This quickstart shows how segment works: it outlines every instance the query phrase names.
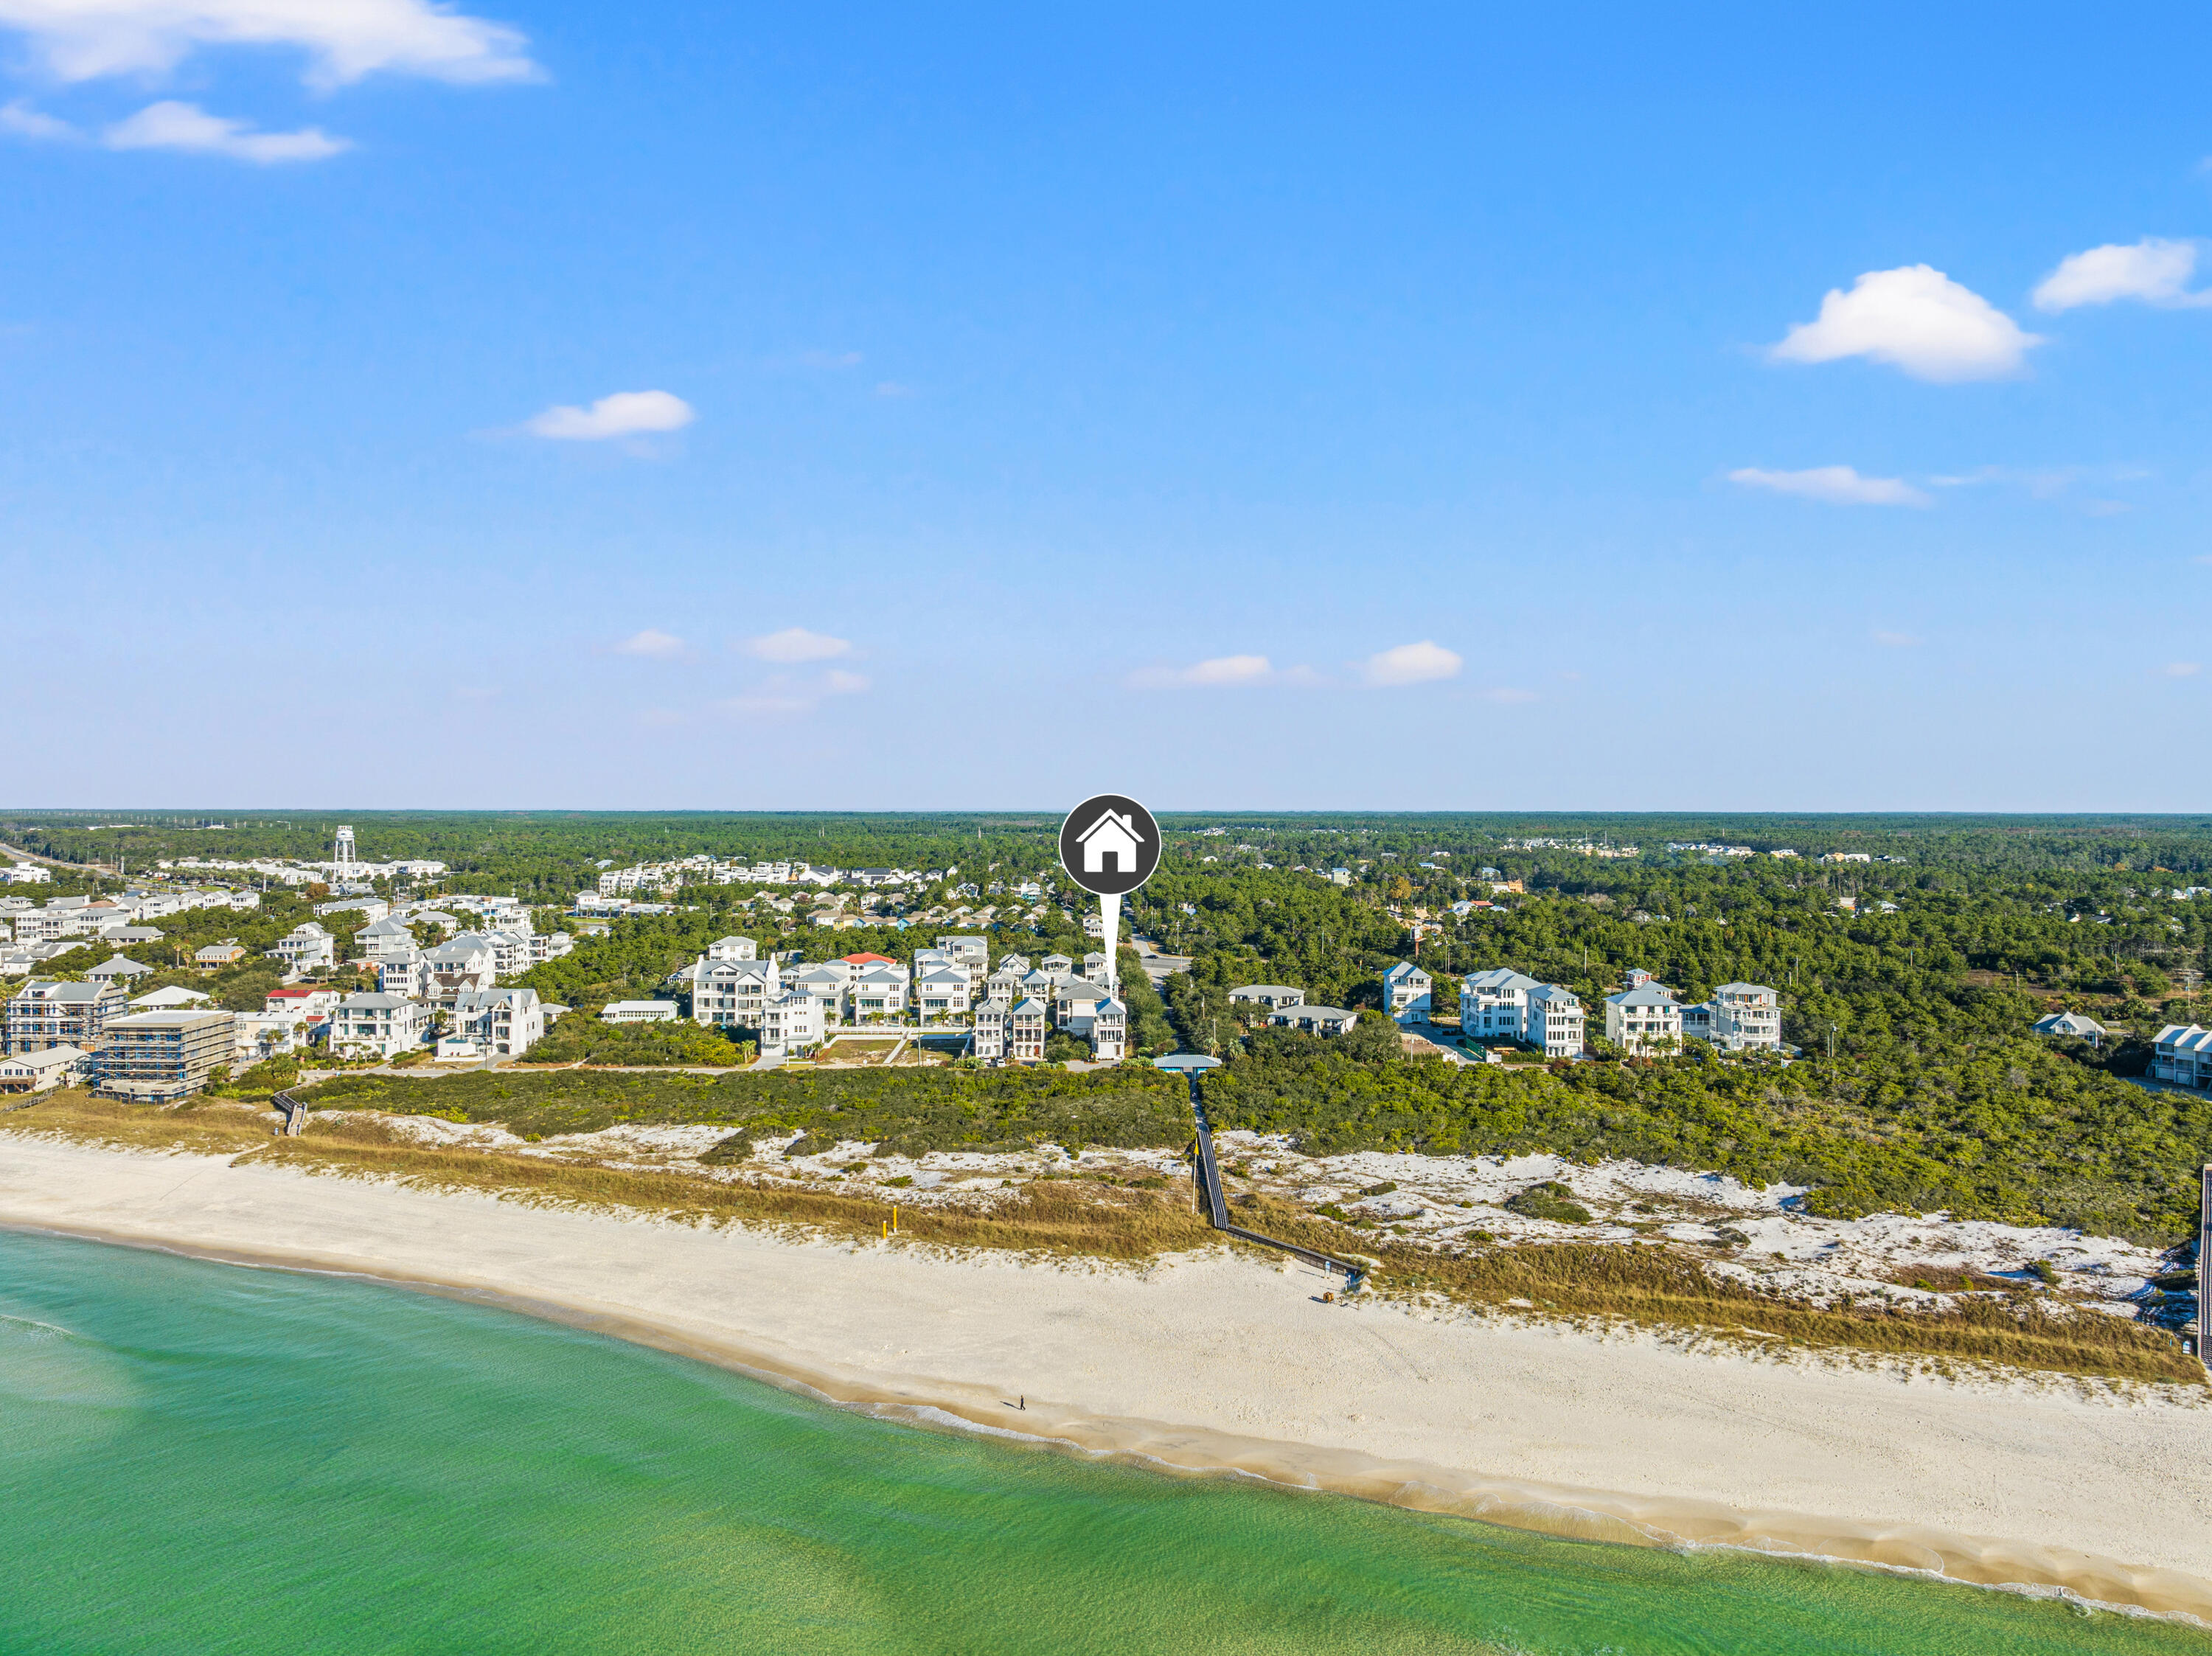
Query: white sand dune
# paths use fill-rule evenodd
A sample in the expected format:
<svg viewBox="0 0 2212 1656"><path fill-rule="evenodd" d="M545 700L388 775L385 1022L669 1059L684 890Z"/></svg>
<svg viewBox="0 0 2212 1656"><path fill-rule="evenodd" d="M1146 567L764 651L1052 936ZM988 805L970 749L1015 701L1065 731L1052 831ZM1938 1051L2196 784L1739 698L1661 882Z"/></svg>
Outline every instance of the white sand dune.
<svg viewBox="0 0 2212 1656"><path fill-rule="evenodd" d="M1691 1350L1649 1334L1602 1334L1381 1303L1323 1304L1321 1277L1226 1253L1163 1262L1142 1271L943 1255L907 1245L816 1244L246 1165L226 1158L107 1151L9 1134L0 1139L0 1221L239 1259L295 1264L489 1295L927 1421L962 1421L1194 1470L1227 1467L1522 1526L1607 1538L1720 1543L1822 1553L2212 1618L2212 1411L2203 1392L2040 1380L1944 1380L1882 1368Z"/></svg>

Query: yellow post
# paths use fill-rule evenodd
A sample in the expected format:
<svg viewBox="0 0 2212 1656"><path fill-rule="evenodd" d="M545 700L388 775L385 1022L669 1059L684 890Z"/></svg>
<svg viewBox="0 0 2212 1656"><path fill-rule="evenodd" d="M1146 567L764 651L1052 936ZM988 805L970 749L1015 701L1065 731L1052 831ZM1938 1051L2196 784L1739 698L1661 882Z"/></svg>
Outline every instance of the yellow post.
<svg viewBox="0 0 2212 1656"><path fill-rule="evenodd" d="M890 1223L891 1230L896 1231L897 1228L898 1208L895 1204L892 1208L891 1217Z"/></svg>

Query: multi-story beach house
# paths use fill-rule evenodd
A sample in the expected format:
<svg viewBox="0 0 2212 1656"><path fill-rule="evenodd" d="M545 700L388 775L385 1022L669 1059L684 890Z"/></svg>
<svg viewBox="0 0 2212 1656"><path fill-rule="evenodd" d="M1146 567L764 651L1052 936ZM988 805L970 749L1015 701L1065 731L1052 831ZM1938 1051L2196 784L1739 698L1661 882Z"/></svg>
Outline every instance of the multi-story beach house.
<svg viewBox="0 0 2212 1656"><path fill-rule="evenodd" d="M758 1049L762 1057L788 1058L799 1056L818 1046L823 1036L823 1002L818 997L797 990L790 990L769 1001L763 1008Z"/></svg>
<svg viewBox="0 0 2212 1656"><path fill-rule="evenodd" d="M122 1018L128 996L119 985L32 979L8 1001L5 1012L6 1051L12 1057L67 1046L88 1053L96 1053L105 1046L108 1027Z"/></svg>
<svg viewBox="0 0 2212 1656"><path fill-rule="evenodd" d="M457 995L451 1010L449 1036L472 1042L479 1051L509 1057L520 1057L544 1037L545 1024L544 1009L533 988L518 986L466 991Z"/></svg>
<svg viewBox="0 0 2212 1656"><path fill-rule="evenodd" d="M1506 968L1498 968L1465 975L1461 985L1460 1016L1463 1035L1474 1039L1522 1039L1526 1027L1528 992L1543 986L1535 979Z"/></svg>
<svg viewBox="0 0 2212 1656"><path fill-rule="evenodd" d="M1731 1052L1779 1049L1781 1043L1778 992L1771 987L1733 981L1718 986L1709 1001L1683 1010L1683 1034L1704 1039L1714 1046Z"/></svg>
<svg viewBox="0 0 2212 1656"><path fill-rule="evenodd" d="M975 1009L970 1050L971 1056L992 1063L1003 1062L1008 1055L1011 1028L1012 1002L995 999L986 1001Z"/></svg>
<svg viewBox="0 0 2212 1656"><path fill-rule="evenodd" d="M1304 1004L1304 992L1300 988L1288 986L1256 984L1239 986L1230 991L1230 1001L1260 1005L1272 1012Z"/></svg>
<svg viewBox="0 0 2212 1656"><path fill-rule="evenodd" d="M270 957L283 960L291 971L301 972L336 965L336 943L333 936L319 924L312 921L302 924L264 953Z"/></svg>
<svg viewBox="0 0 2212 1656"><path fill-rule="evenodd" d="M1432 1010L1433 978L1411 961L1400 961L1383 974L1382 984L1385 1010L1394 1020L1402 1023L1428 1021Z"/></svg>
<svg viewBox="0 0 2212 1656"><path fill-rule="evenodd" d="M2152 1078L2182 1086L2212 1090L2212 1030L2192 1025L2167 1025L2160 1030L2154 1040L2154 1055L2148 1071Z"/></svg>
<svg viewBox="0 0 2212 1656"><path fill-rule="evenodd" d="M919 971L914 987L915 1007L921 1020L925 1024L966 1016L969 1010L972 985L969 971L963 965L950 963Z"/></svg>
<svg viewBox="0 0 2212 1656"><path fill-rule="evenodd" d="M423 1010L417 1003L395 995L375 992L348 994L337 1002L325 1022L325 1040L332 1055L351 1058L368 1056L388 1059L421 1046L424 1028Z"/></svg>
<svg viewBox="0 0 2212 1656"><path fill-rule="evenodd" d="M1606 998L1606 1039L1632 1052L1679 1047L1683 1035L1682 1009L1675 996L1646 972L1633 969L1628 975L1628 987Z"/></svg>
<svg viewBox="0 0 2212 1656"><path fill-rule="evenodd" d="M692 1020L709 1027L759 1029L765 1008L783 994L777 961L732 956L716 958L711 953L684 974L689 980Z"/></svg>
<svg viewBox="0 0 2212 1656"><path fill-rule="evenodd" d="M1539 984L1526 992L1522 1040L1541 1049L1547 1057L1577 1057L1585 1046L1585 1012L1578 998L1559 985Z"/></svg>
<svg viewBox="0 0 2212 1656"><path fill-rule="evenodd" d="M1051 1027L1051 1014L1047 1004L1033 997L1026 997L1013 1004L1008 1015L1008 1058L1015 1062L1043 1060L1046 1043Z"/></svg>

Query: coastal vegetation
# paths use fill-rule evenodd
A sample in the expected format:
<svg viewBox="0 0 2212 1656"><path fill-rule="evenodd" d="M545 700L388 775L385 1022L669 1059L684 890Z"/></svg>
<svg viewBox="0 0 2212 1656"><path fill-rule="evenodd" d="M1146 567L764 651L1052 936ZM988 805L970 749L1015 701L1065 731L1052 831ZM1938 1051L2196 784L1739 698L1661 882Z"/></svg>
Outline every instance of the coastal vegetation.
<svg viewBox="0 0 2212 1656"><path fill-rule="evenodd" d="M790 1131L720 1092L726 1081L776 1078L574 1072L530 1078L466 1075L429 1083L365 1074L323 1083L304 1137L276 1137L269 1111L220 1098L155 1111L64 1091L0 1115L0 1131L46 1134L113 1148L226 1155L237 1162L547 1204L616 1209L686 1223L727 1223L903 1246L1099 1258L1131 1263L1223 1245L1188 1198L1152 1176L1070 1165L1061 1173L1010 1184L976 1203L913 1205L901 1180L811 1180L750 1157L763 1129ZM2203 1370L2162 1331L2014 1283L1944 1309L1904 1309L1887 1301L1816 1307L1711 1270L1694 1249L1581 1243L1435 1247L1247 1190L1237 1196L1241 1222L1312 1247L1375 1259L1374 1292L1407 1302L1455 1305L1504 1314L1631 1322L1771 1350L1833 1350L1947 1363L1978 1363L2116 1380L2203 1385ZM700 1171L611 1165L599 1156L424 1143L377 1113L379 1108L498 1124L525 1139L653 1119L733 1125L700 1159ZM1148 1085L1115 1097L1130 1071L1057 1075L1085 1086L998 1091L995 1143L1017 1146L1048 1123L1071 1139L1096 1125L1143 1141L1176 1118L1168 1095ZM915 1125L902 1155L927 1154L951 1125L960 1145L976 1147L979 1136L949 1115L918 1121L898 1094L916 1081L961 1079L961 1072L853 1072L806 1077L818 1123L790 1147L796 1155L830 1150L853 1128ZM1056 1072L1013 1072L1039 1083Z"/></svg>

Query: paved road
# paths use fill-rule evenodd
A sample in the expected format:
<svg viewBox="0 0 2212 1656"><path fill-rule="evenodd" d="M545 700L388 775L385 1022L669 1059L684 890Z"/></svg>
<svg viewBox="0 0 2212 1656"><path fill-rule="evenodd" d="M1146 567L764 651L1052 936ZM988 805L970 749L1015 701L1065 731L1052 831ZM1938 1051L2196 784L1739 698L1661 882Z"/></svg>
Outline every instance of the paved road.
<svg viewBox="0 0 2212 1656"><path fill-rule="evenodd" d="M112 875L117 871L113 865L103 864L77 864L33 852L10 846L0 843L0 854L10 858L76 872Z"/></svg>

